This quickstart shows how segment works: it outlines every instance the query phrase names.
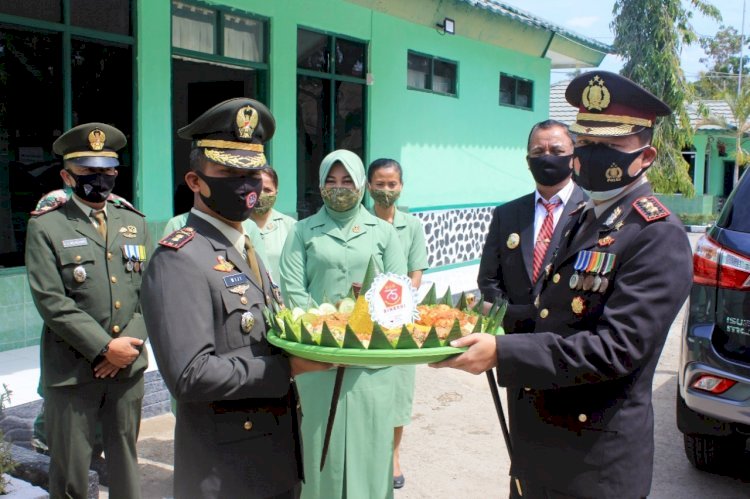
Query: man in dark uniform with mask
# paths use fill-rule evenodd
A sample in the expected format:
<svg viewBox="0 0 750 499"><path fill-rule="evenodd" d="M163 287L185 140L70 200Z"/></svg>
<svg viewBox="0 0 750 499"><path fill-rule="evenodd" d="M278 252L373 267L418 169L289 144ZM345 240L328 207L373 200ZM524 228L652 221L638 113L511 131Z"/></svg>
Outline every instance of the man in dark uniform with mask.
<svg viewBox="0 0 750 499"><path fill-rule="evenodd" d="M652 390L654 372L671 324L689 293L692 276L692 254L682 223L655 198L645 173L657 156L651 141L655 117L671 114L668 105L623 76L596 70L573 79L566 90L566 100L580 110L571 131L578 133L574 155L575 180L592 199L572 217L536 298L535 332L494 337L479 333L455 341L456 346L470 346L467 352L439 365L480 373L497 366L499 384L508 388L512 453L512 497L550 497L643 498L650 492L654 456Z"/></svg>
<svg viewBox="0 0 750 499"><path fill-rule="evenodd" d="M479 289L487 303L506 298L509 303L503 324L506 332L531 332L533 328L533 287L559 244L561 234L570 213L584 201L584 195L578 186L571 180L572 170L573 138L564 123L548 119L532 126L527 145L527 163L536 184L536 191L499 206L495 209L482 254L478 277Z"/></svg>
<svg viewBox="0 0 750 499"><path fill-rule="evenodd" d="M63 157L62 180L74 192L70 198L62 191L56 191L43 199L29 221L26 246L26 265L32 296L44 323L41 341L41 386L45 398L44 413L50 459L49 490L52 497L87 497L88 473L97 427L101 427L109 476L110 498L140 498L136 445L144 391L143 374L148 362L142 346L147 334L139 303L141 274L151 246L145 219L130 203L112 193L119 164L117 151L126 146L126 138L117 128L101 123L88 123L72 128L53 143L53 151Z"/></svg>
<svg viewBox="0 0 750 499"><path fill-rule="evenodd" d="M194 204L185 226L161 240L143 281L144 311L158 365L172 396L176 399L174 498L224 498L228 497L293 498L299 496L301 471L296 398L290 378L306 369L326 369L330 366L288 357L267 342L263 309L282 300L241 225L249 216L262 188L261 170L266 164L264 145L275 132L275 120L265 105L248 98L234 98L214 106L178 132L179 136L193 141L189 170L184 179L194 195Z"/></svg>

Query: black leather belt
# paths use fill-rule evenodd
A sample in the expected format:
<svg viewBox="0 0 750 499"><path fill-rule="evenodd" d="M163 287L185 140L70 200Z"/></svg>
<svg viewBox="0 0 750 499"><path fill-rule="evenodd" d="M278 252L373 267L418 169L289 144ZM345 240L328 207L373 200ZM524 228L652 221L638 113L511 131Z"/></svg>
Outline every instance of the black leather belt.
<svg viewBox="0 0 750 499"><path fill-rule="evenodd" d="M235 400L227 400L211 402L209 405L216 414L220 414L238 412L253 413L264 412L273 414L279 416L288 413L292 405L292 396L290 391L286 396L279 398L250 398Z"/></svg>

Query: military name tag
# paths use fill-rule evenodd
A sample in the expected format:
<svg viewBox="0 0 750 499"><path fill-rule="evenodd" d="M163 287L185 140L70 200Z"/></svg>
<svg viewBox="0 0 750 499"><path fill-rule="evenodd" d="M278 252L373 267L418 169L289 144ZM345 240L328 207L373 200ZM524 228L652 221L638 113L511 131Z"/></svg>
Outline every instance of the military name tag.
<svg viewBox="0 0 750 499"><path fill-rule="evenodd" d="M75 247L84 246L88 245L88 239L86 238L77 238L79 239L75 239L63 240L62 243L64 248L68 248Z"/></svg>
<svg viewBox="0 0 750 499"><path fill-rule="evenodd" d="M224 282L226 287L229 288L236 286L250 283L249 277L243 273L238 273L240 274L235 274L223 277Z"/></svg>

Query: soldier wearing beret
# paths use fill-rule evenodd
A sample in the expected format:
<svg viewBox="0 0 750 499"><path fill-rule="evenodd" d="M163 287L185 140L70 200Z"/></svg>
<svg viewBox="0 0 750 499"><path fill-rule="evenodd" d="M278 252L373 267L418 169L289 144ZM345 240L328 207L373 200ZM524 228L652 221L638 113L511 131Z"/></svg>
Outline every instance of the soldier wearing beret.
<svg viewBox="0 0 750 499"><path fill-rule="evenodd" d="M689 292L692 277L691 250L682 223L655 198L645 174L658 153L651 143L655 118L671 113L667 105L632 81L609 72L595 71L576 77L567 88L566 99L580 111L571 130L578 134L574 154L574 176L591 200L570 218L563 239L545 273L535 304L535 330L530 333L494 337L478 333L456 341L457 345L470 347L467 352L440 365L479 373L497 366L498 382L508 390L511 443L511 497L561 497L642 498L650 493L654 453L652 391L653 375L670 327Z"/></svg>
<svg viewBox="0 0 750 499"><path fill-rule="evenodd" d="M161 240L143 281L144 312L157 362L170 392L176 400L174 495L176 499L244 497L263 498L298 498L301 466L296 395L290 379L302 370L327 366L286 356L267 342L263 309L282 299L241 225L256 204L262 187L261 170L266 164L263 144L273 136L276 121L264 104L248 98L234 98L214 106L178 132L180 137L194 141L185 182L194 194L194 205L184 227Z"/></svg>
<svg viewBox="0 0 750 499"><path fill-rule="evenodd" d="M148 362L143 343L147 336L139 302L142 273L151 245L144 216L125 200L112 194L119 164L117 151L126 146L126 138L117 128L101 123L88 123L73 128L58 138L52 149L63 158L62 180L72 192L71 198L62 191L55 191L42 200L29 221L26 246L26 264L32 296L44 323L41 339L41 384L45 399L44 414L50 458L49 490L52 497L87 497L88 473L97 425L101 425L104 449L109 470L110 498L140 498L136 448L144 391L143 374Z"/></svg>

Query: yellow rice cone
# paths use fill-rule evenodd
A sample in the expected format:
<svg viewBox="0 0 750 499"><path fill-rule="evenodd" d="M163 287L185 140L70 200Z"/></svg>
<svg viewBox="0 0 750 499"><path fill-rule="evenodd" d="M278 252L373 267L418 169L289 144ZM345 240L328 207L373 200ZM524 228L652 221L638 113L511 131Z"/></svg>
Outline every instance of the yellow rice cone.
<svg viewBox="0 0 750 499"><path fill-rule="evenodd" d="M354 309L349 319L348 324L356 334L368 334L372 333L374 324L369 314L369 306L362 292L357 299Z"/></svg>

